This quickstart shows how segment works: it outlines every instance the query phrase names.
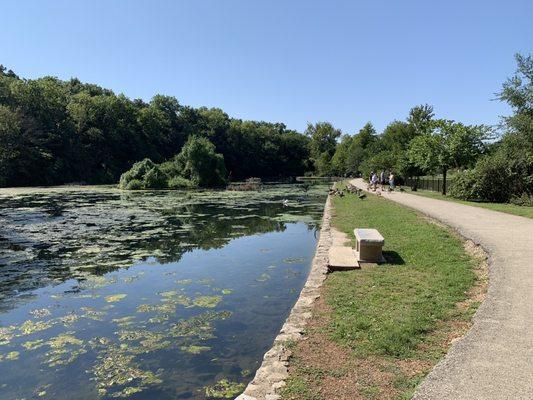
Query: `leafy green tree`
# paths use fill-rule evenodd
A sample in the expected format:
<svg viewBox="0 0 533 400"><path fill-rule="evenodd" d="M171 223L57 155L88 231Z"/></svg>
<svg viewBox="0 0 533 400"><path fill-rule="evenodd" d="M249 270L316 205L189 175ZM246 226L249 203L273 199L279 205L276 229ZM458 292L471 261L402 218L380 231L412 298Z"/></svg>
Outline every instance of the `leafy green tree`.
<svg viewBox="0 0 533 400"><path fill-rule="evenodd" d="M518 54L515 56L517 63L517 70L514 76L508 79L503 85L502 91L498 94L498 98L503 101L507 102L514 112L511 116L504 118L505 125L509 132L519 134L529 143L533 142L533 55L525 56Z"/></svg>
<svg viewBox="0 0 533 400"><path fill-rule="evenodd" d="M451 192L452 196L463 199L480 200L498 202L507 202L517 198L530 198L533 194L533 56L516 55L517 72L503 84L502 90L499 94L499 99L508 103L513 111L512 115L503 119L503 127L506 131L501 140L491 146L491 151L477 162L474 168L459 174L455 177Z"/></svg>
<svg viewBox="0 0 533 400"><path fill-rule="evenodd" d="M409 115L407 121L409 126L413 129L414 133L409 140L405 141L404 139L403 143L406 144L415 136L429 133L432 128L432 122L434 115L434 111L433 106L427 104L416 106L410 110Z"/></svg>
<svg viewBox="0 0 533 400"><path fill-rule="evenodd" d="M354 137L350 145L346 162L346 171L350 174L355 175L361 172L361 167L363 163L373 152L374 147L378 140L375 129L369 121Z"/></svg>
<svg viewBox="0 0 533 400"><path fill-rule="evenodd" d="M181 175L190 180L201 187L210 187L224 185L227 181L227 172L224 163L224 159L222 155L215 152L215 147L208 139L196 136L191 136L188 140L175 160L182 170Z"/></svg>
<svg viewBox="0 0 533 400"><path fill-rule="evenodd" d="M439 171L443 174L443 194L446 194L446 180L447 172L450 168L467 167L473 165L478 158L483 152L485 147L484 142L488 137L488 129L484 126L469 126L456 122L448 120L437 120L432 123L433 129L430 133L423 134L414 138L410 143L408 154L409 160L416 166L420 168L427 173L433 173Z"/></svg>
<svg viewBox="0 0 533 400"><path fill-rule="evenodd" d="M349 135L343 135L341 141L337 146L335 153L331 161L332 169L334 174L341 176L343 176L349 173L348 166L348 160L350 153L350 149L353 139L353 137Z"/></svg>
<svg viewBox="0 0 533 400"><path fill-rule="evenodd" d="M157 95L148 103L138 99L132 100L94 84L83 83L75 78L65 81L50 77L24 81L10 71L0 67L0 106L4 107L1 118L8 122L0 140L0 153L2 157L0 185L42 185L72 182L103 183L116 182L122 173L132 167L134 163L145 158L161 163L179 153L191 135L204 137L214 144L216 153L222 154L227 168L235 179L243 179L253 176L276 178L303 174L313 168L310 158L309 137L288 129L283 124L233 119L221 110L214 108L197 108L181 105L174 97ZM175 178L175 185L188 186L190 182ZM143 184L140 180L134 186Z"/></svg>
<svg viewBox="0 0 533 400"><path fill-rule="evenodd" d="M341 131L334 128L329 122L319 122L315 124L308 124L305 134L310 138L309 148L310 146L310 154L314 164L316 172L320 175L330 175L333 171L331 163L331 160L336 150L337 140L341 135Z"/></svg>

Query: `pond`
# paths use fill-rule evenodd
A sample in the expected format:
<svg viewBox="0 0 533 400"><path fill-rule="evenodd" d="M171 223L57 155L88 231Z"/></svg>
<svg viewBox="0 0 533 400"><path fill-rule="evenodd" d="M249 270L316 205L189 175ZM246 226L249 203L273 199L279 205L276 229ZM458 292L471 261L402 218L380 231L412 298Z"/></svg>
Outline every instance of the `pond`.
<svg viewBox="0 0 533 400"><path fill-rule="evenodd" d="M312 186L306 193L300 185L267 185L262 192L193 191L123 192L111 187L74 187L22 189L0 189L0 399L107 399L120 398L143 399L202 399L235 397L251 379L297 298L307 276L313 256L327 189L324 185Z"/></svg>

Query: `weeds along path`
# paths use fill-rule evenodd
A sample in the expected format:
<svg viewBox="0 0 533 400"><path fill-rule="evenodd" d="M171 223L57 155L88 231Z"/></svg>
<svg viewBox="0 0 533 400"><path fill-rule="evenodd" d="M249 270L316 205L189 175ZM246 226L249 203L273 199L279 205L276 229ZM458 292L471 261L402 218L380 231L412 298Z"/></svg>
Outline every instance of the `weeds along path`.
<svg viewBox="0 0 533 400"><path fill-rule="evenodd" d="M533 399L533 220L476 207L399 192L383 193L384 198L415 209L452 227L465 237L482 246L490 254L489 285L487 297L476 313L473 325L466 335L454 344L444 359L436 366L419 387L413 399L458 400L467 399L500 400L509 399L518 400ZM350 182L365 190L367 185L360 179L355 179Z"/></svg>

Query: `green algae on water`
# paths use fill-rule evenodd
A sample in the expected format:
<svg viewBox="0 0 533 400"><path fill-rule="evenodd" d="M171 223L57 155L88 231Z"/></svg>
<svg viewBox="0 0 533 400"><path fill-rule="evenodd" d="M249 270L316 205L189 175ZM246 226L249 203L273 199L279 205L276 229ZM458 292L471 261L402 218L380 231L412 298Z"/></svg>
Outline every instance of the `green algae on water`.
<svg viewBox="0 0 533 400"><path fill-rule="evenodd" d="M282 261L287 264L300 264L304 262L305 262L306 259L302 257L300 258L289 258L291 257L283 259L285 260Z"/></svg>
<svg viewBox="0 0 533 400"><path fill-rule="evenodd" d="M217 306L220 302L222 300L222 296L214 295L216 296L200 296L194 299L193 301L193 305L197 307L209 308L213 308Z"/></svg>
<svg viewBox="0 0 533 400"><path fill-rule="evenodd" d="M51 314L50 310L46 308L41 308L43 309L39 309L31 310L29 313L35 318L42 318L48 316L52 315Z"/></svg>
<svg viewBox="0 0 533 400"><path fill-rule="evenodd" d="M270 275L266 273L264 273L259 276L259 277L255 279L258 282L264 282L269 280L270 279Z"/></svg>
<svg viewBox="0 0 533 400"><path fill-rule="evenodd" d="M14 331L17 327L12 325L10 326L4 327L0 327L0 346L9 344L12 338L15 336Z"/></svg>
<svg viewBox="0 0 533 400"><path fill-rule="evenodd" d="M23 347L27 350L33 350L41 347L45 344L43 339L37 339L39 340L31 341L27 341L22 344Z"/></svg>
<svg viewBox="0 0 533 400"><path fill-rule="evenodd" d="M127 295L128 294L117 294L115 295L110 295L105 297L105 301L109 303L116 302L123 300Z"/></svg>
<svg viewBox="0 0 533 400"><path fill-rule="evenodd" d="M138 363L134 361L135 356L131 354L127 354L115 345L111 345L97 356L98 362L92 369L98 392L100 396L107 396L115 398L122 398L129 397L131 394L138 393L153 385L161 384L162 381L157 374L151 371L141 369Z"/></svg>
<svg viewBox="0 0 533 400"><path fill-rule="evenodd" d="M20 331L22 335L27 335L48 329L54 325L51 321L39 321L35 322L31 320L28 320L19 326L19 331Z"/></svg>
<svg viewBox="0 0 533 400"><path fill-rule="evenodd" d="M181 346L180 349L188 353L196 355L201 353L207 351L211 350L211 347L207 346L191 345L187 345L189 346Z"/></svg>
<svg viewBox="0 0 533 400"><path fill-rule="evenodd" d="M212 322L216 320L223 320L231 316L231 312L227 311L217 312L209 311L187 319L183 319L171 326L170 331L170 336L177 338L180 337L197 337L201 340L206 340L214 337L213 332Z"/></svg>
<svg viewBox="0 0 533 400"><path fill-rule="evenodd" d="M227 399L233 399L243 391L245 387L244 383L240 383L229 381L226 379L220 379L215 385L211 386L205 387L205 393L208 398Z"/></svg>
<svg viewBox="0 0 533 400"><path fill-rule="evenodd" d="M19 358L20 353L17 351L11 351L5 356L5 360L9 360L11 361L18 360Z"/></svg>

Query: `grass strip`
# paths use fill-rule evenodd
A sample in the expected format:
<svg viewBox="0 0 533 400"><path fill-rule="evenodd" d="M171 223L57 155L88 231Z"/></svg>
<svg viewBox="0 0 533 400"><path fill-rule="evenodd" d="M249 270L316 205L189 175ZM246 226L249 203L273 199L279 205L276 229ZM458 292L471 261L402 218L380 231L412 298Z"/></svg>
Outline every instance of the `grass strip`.
<svg viewBox="0 0 533 400"><path fill-rule="evenodd" d="M533 218L533 207L529 206L523 206L507 203L474 202L456 199L449 196L445 196L438 192L419 189L416 191L407 190L407 193L414 194L436 199L451 201L458 203L487 209L529 218Z"/></svg>
<svg viewBox="0 0 533 400"><path fill-rule="evenodd" d="M475 273L481 262L467 253L461 240L453 233L411 210L377 196L369 195L363 201L354 195L333 198L334 211L333 226L347 233L354 241L353 228L377 228L385 239L384 254L389 262L381 265L371 265L355 271L335 272L328 277L307 332L308 340L298 342L294 347L287 384L282 391L282 399L317 400L339 398L364 399L407 399L411 397L418 383L445 353L453 339L466 331L479 302L469 298L473 287L482 285Z"/></svg>

